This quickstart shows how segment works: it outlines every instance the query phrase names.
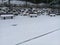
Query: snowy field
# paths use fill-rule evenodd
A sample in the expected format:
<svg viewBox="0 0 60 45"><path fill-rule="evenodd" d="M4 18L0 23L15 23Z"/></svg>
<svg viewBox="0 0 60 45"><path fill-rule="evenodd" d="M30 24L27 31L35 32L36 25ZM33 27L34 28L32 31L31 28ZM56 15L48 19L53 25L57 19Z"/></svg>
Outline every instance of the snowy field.
<svg viewBox="0 0 60 45"><path fill-rule="evenodd" d="M31 18L27 16L23 17L25 16L17 16L13 18L15 19L8 19L4 20L0 19L0 45L16 45L16 44L31 38L38 36L51 31L57 29L59 29L60 27L60 16L53 17L47 16L41 15L43 16L39 16L36 18ZM20 45L60 45L60 30L58 31L57 31L53 33L47 35L34 40L32 40L23 44Z"/></svg>

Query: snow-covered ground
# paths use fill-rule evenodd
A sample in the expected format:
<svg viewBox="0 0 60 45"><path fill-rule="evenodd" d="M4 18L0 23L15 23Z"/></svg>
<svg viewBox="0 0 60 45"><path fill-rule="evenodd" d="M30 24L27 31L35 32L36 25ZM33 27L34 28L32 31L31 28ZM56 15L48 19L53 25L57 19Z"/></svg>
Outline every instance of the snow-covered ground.
<svg viewBox="0 0 60 45"><path fill-rule="evenodd" d="M36 18L31 18L27 16L23 17L25 16L17 16L13 18L15 19L10 19L4 20L0 19L0 45L15 45L20 42L24 41L31 38L38 36L51 31L57 29L59 29L60 27L60 16L53 17L47 16L41 15L43 16L39 16ZM33 40L30 41L26 43L20 45L60 45L60 31L56 31L56 32L50 34L40 38Z"/></svg>

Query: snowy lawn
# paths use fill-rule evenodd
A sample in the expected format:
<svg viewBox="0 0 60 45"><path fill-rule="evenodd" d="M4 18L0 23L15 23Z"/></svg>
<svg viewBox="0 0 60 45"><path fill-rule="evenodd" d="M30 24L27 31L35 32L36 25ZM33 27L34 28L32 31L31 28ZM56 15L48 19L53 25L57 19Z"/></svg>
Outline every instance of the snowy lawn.
<svg viewBox="0 0 60 45"><path fill-rule="evenodd" d="M27 16L23 17L25 16L18 16L13 19L8 19L4 20L0 19L0 45L15 45L20 42L24 41L31 38L38 36L51 31L57 29L59 29L60 27L60 16L53 17L47 16L43 16L45 15L41 16L40 16L36 18L32 17L34 18L31 18ZM57 32L52 33L40 38L30 41L26 43L20 45L60 45L60 31L55 31Z"/></svg>

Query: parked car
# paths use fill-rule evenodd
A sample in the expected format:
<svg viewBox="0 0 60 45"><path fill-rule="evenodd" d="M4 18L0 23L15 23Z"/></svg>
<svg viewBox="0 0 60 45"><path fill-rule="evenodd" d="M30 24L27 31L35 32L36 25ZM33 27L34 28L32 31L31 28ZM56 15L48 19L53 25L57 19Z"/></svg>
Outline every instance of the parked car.
<svg viewBox="0 0 60 45"><path fill-rule="evenodd" d="M18 14L18 12L17 11L13 11L13 15L17 16Z"/></svg>

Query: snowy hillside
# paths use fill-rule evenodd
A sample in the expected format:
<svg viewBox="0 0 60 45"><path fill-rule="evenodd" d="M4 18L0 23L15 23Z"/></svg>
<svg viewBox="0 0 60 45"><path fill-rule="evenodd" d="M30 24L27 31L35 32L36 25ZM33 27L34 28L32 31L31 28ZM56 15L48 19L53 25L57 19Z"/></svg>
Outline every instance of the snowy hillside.
<svg viewBox="0 0 60 45"><path fill-rule="evenodd" d="M10 1L12 5L13 4L24 5L26 4L26 1ZM27 4L32 5L36 5L32 3L30 3L32 2L27 2Z"/></svg>
<svg viewBox="0 0 60 45"><path fill-rule="evenodd" d="M10 1L12 5L13 4L18 4L23 5L27 2L23 1Z"/></svg>
<svg viewBox="0 0 60 45"><path fill-rule="evenodd" d="M0 4L3 2L0 0Z"/></svg>
<svg viewBox="0 0 60 45"><path fill-rule="evenodd" d="M15 18L13 19L8 19L4 20L0 19L0 45L16 45L18 43L26 40L37 36L40 35L41 35L45 33L49 32L53 30L58 29L60 28L60 16L52 17L41 15L43 16L40 16L36 18L31 18L27 16L26 17L22 16L13 17ZM60 31L56 31L56 32L50 34L40 38L30 41L26 43L20 45L60 45Z"/></svg>
<svg viewBox="0 0 60 45"><path fill-rule="evenodd" d="M26 1L21 1L11 0L10 3L13 4L21 5L25 5L26 3ZM30 3L32 2L27 2L27 4L32 5L36 5L32 3ZM2 3L2 0L0 0L0 5ZM8 2L8 0L4 1L3 2Z"/></svg>

